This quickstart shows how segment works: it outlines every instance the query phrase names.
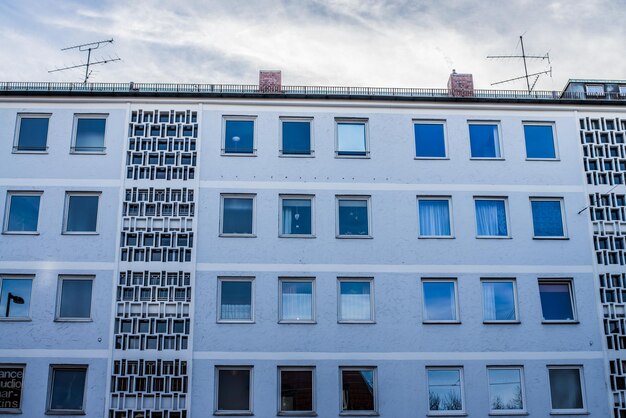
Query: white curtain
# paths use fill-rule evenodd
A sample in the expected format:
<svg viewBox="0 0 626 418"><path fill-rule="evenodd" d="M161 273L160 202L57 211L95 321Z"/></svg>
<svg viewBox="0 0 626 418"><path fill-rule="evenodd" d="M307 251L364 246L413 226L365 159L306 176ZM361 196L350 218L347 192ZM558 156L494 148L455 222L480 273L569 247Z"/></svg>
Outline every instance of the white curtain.
<svg viewBox="0 0 626 418"><path fill-rule="evenodd" d="M371 320L370 295L368 292L367 294L341 294L341 320Z"/></svg>
<svg viewBox="0 0 626 418"><path fill-rule="evenodd" d="M493 283L486 282L488 283L483 283L484 315L484 320L495 320L497 319L495 295L495 288Z"/></svg>
<svg viewBox="0 0 626 418"><path fill-rule="evenodd" d="M221 318L226 320L245 319L251 319L251 304L222 304L221 309Z"/></svg>
<svg viewBox="0 0 626 418"><path fill-rule="evenodd" d="M476 200L475 204L476 212L477 226L478 236L506 236L507 234L505 209L503 201L493 200Z"/></svg>
<svg viewBox="0 0 626 418"><path fill-rule="evenodd" d="M282 320L312 320L312 285L309 283L283 283L282 290Z"/></svg>
<svg viewBox="0 0 626 418"><path fill-rule="evenodd" d="M451 235L450 230L449 204L448 200L419 200L419 211L420 235L425 236L447 236Z"/></svg>

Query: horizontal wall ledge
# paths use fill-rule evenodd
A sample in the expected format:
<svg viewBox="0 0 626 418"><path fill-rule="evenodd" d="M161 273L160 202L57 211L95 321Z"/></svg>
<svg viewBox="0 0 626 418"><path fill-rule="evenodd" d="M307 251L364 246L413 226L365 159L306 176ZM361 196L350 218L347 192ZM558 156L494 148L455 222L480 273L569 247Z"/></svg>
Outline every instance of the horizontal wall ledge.
<svg viewBox="0 0 626 418"><path fill-rule="evenodd" d="M27 270L29 271L42 270L114 270L118 267L116 262L73 262L51 261L0 261L0 268L5 272L8 270Z"/></svg>
<svg viewBox="0 0 626 418"><path fill-rule="evenodd" d="M0 349L0 358L4 359L9 358L60 358L69 359L73 358L80 359L87 359L91 358L96 359L105 359L110 357L110 351L107 349L21 349Z"/></svg>
<svg viewBox="0 0 626 418"><path fill-rule="evenodd" d="M84 187L94 190L98 190L109 187L121 187L122 183L121 179L79 179L69 178L65 179L45 178L0 178L0 184L9 188L18 186L25 187Z"/></svg>

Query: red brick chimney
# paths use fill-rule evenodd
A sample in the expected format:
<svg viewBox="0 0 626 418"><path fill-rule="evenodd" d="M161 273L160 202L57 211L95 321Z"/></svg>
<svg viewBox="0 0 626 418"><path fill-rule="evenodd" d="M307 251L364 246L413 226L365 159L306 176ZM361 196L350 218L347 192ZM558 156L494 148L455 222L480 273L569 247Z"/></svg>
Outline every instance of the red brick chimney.
<svg viewBox="0 0 626 418"><path fill-rule="evenodd" d="M454 68L450 75L447 86L451 96L460 97L470 97L474 95L473 78L472 74L458 74Z"/></svg>
<svg viewBox="0 0 626 418"><path fill-rule="evenodd" d="M259 92L281 92L281 71L277 70L261 70L259 73Z"/></svg>

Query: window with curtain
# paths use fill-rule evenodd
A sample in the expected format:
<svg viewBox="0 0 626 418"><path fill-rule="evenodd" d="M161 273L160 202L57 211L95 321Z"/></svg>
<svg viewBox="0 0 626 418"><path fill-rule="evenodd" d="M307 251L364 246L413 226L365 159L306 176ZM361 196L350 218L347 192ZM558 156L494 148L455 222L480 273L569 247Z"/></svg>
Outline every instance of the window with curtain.
<svg viewBox="0 0 626 418"><path fill-rule="evenodd" d="M313 314L313 282L301 280L297 281L281 280L281 316L280 320L284 322L310 322L314 321Z"/></svg>
<svg viewBox="0 0 626 418"><path fill-rule="evenodd" d="M280 380L280 408L279 412L308 412L310 413L314 411L313 374L313 369L287 368L281 368L279 376Z"/></svg>
<svg viewBox="0 0 626 418"><path fill-rule="evenodd" d="M223 321L252 321L252 280L230 280L220 279L220 315L219 319Z"/></svg>
<svg viewBox="0 0 626 418"><path fill-rule="evenodd" d="M376 411L376 395L375 368L359 369L341 369L342 399L342 412L357 411Z"/></svg>
<svg viewBox="0 0 626 418"><path fill-rule="evenodd" d="M419 233L421 237L450 237L451 233L450 212L448 199L425 199L419 198L418 203L419 229Z"/></svg>
<svg viewBox="0 0 626 418"><path fill-rule="evenodd" d="M225 123L224 154L255 154L254 141L254 120L225 119Z"/></svg>
<svg viewBox="0 0 626 418"><path fill-rule="evenodd" d="M516 309L514 282L510 281L482 281L483 292L484 316L484 321L513 321L517 320Z"/></svg>
<svg viewBox="0 0 626 418"><path fill-rule="evenodd" d="M433 280L431 281L423 281L423 295L424 321L427 322L431 321L436 322L453 322L458 320L457 316L456 297L456 281Z"/></svg>
<svg viewBox="0 0 626 418"><path fill-rule="evenodd" d="M429 411L462 411L464 408L464 403L462 390L461 373L461 369L449 368L444 369L427 369Z"/></svg>
<svg viewBox="0 0 626 418"><path fill-rule="evenodd" d="M282 205L282 216L281 235L312 235L312 198L288 198L284 197L281 199Z"/></svg>
<svg viewBox="0 0 626 418"><path fill-rule="evenodd" d="M584 403L582 385L581 367L550 367L549 374L551 398L552 410L584 410Z"/></svg>
<svg viewBox="0 0 626 418"><path fill-rule="evenodd" d="M491 367L488 370L489 393L490 399L490 409L497 412L516 411L520 411L524 410L525 406L522 382L522 369L518 367L509 367L505 368Z"/></svg>
<svg viewBox="0 0 626 418"><path fill-rule="evenodd" d="M311 142L311 121L293 120L282 120L282 155L312 155Z"/></svg>
<svg viewBox="0 0 626 418"><path fill-rule="evenodd" d="M508 232L506 210L506 204L504 199L476 199L475 203L477 230L477 235L480 237L504 237L508 236Z"/></svg>
<svg viewBox="0 0 626 418"><path fill-rule="evenodd" d="M9 202L7 206L8 214L4 232L24 233L33 232L37 232L41 194L12 192L8 194Z"/></svg>
<svg viewBox="0 0 626 418"><path fill-rule="evenodd" d="M343 280L339 282L340 293L339 310L339 321L373 321L372 312L371 281Z"/></svg>
<svg viewBox="0 0 626 418"><path fill-rule="evenodd" d="M534 236L537 237L564 237L564 229L562 213L562 201L558 199L549 200L545 199L540 200L531 200L532 216L533 220Z"/></svg>
<svg viewBox="0 0 626 418"><path fill-rule="evenodd" d="M500 158L501 155L498 126L497 124L487 124L481 123L479 124L469 124L471 155L472 158Z"/></svg>
<svg viewBox="0 0 626 418"><path fill-rule="evenodd" d="M42 152L47 150L47 141L49 121L49 116L25 115L20 115L18 120L19 128L19 132L16 145L14 149L17 151L21 151Z"/></svg>
<svg viewBox="0 0 626 418"><path fill-rule="evenodd" d="M252 413L251 396L250 397L252 382L251 375L252 367L238 368L220 367L216 369L217 377L217 404L216 411L234 413L238 412L245 413Z"/></svg>
<svg viewBox="0 0 626 418"><path fill-rule="evenodd" d="M556 155L554 139L553 125L549 124L525 124L524 129L526 152L527 159L555 159Z"/></svg>
<svg viewBox="0 0 626 418"><path fill-rule="evenodd" d="M446 158L446 151L444 133L444 124L435 122L414 122L415 147L416 157L419 158Z"/></svg>
<svg viewBox="0 0 626 418"><path fill-rule="evenodd" d="M367 156L367 151L366 122L341 122L337 121L337 148L336 152L338 156Z"/></svg>
<svg viewBox="0 0 626 418"><path fill-rule="evenodd" d="M60 284L60 292L61 292L58 310L58 319L89 319L91 316L91 308L93 279L77 279L62 277Z"/></svg>
<svg viewBox="0 0 626 418"><path fill-rule="evenodd" d="M562 282L547 280L549 281L539 281L539 287L543 318L546 321L571 321L575 319L572 292L571 283L568 281L560 281Z"/></svg>
<svg viewBox="0 0 626 418"><path fill-rule="evenodd" d="M223 203L222 226L222 234L243 235L253 235L253 217L254 197L229 197L223 196Z"/></svg>
<svg viewBox="0 0 626 418"><path fill-rule="evenodd" d="M338 199L338 236L369 236L368 206L368 199Z"/></svg>

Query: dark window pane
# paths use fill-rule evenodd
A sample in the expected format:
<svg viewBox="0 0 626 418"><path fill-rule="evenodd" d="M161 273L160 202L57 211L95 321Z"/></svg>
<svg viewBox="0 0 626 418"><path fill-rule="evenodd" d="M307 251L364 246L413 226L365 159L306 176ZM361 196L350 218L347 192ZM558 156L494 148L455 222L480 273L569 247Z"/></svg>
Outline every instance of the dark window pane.
<svg viewBox="0 0 626 418"><path fill-rule="evenodd" d="M302 370L298 371L284 370L281 373L281 411L313 411L313 380L312 371Z"/></svg>
<svg viewBox="0 0 626 418"><path fill-rule="evenodd" d="M544 125L525 125L524 129L527 158L555 158L555 150L552 126Z"/></svg>
<svg viewBox="0 0 626 418"><path fill-rule="evenodd" d="M62 283L59 318L89 318L91 314L92 280L63 280Z"/></svg>
<svg viewBox="0 0 626 418"><path fill-rule="evenodd" d="M366 155L366 144L365 123L337 123L337 151L338 155Z"/></svg>
<svg viewBox="0 0 626 418"><path fill-rule="evenodd" d="M508 236L506 217L505 201L501 200L476 200L475 202L477 226L477 236Z"/></svg>
<svg viewBox="0 0 626 418"><path fill-rule="evenodd" d="M40 196L15 195L11 195L10 200L9 218L8 220L7 231L20 232L33 232L37 231L40 200Z"/></svg>
<svg viewBox="0 0 626 418"><path fill-rule="evenodd" d="M99 196L91 196L71 195L69 198L67 221L66 230L69 232L96 232L98 205Z"/></svg>
<svg viewBox="0 0 626 418"><path fill-rule="evenodd" d="M249 198L224 198L223 203L224 207L223 220L223 234L252 234L253 230L253 199Z"/></svg>
<svg viewBox="0 0 626 418"><path fill-rule="evenodd" d="M469 124L471 149L471 157L476 158L500 158L500 151L498 135L498 129L497 125L479 124L471 125Z"/></svg>
<svg viewBox="0 0 626 418"><path fill-rule="evenodd" d="M250 320L252 317L251 307L252 303L252 283L248 281L221 281L221 297L220 318L224 320Z"/></svg>
<svg viewBox="0 0 626 418"><path fill-rule="evenodd" d="M444 127L443 124L428 123L424 124L418 123L414 125L416 152L416 157L445 157Z"/></svg>
<svg viewBox="0 0 626 418"><path fill-rule="evenodd" d="M282 220L282 233L287 235L291 234L310 235L312 230L311 225L311 199L283 199L282 203L283 207Z"/></svg>
<svg viewBox="0 0 626 418"><path fill-rule="evenodd" d="M556 410L563 409L583 409L583 401L580 374L580 369L549 369L552 409Z"/></svg>
<svg viewBox="0 0 626 418"><path fill-rule="evenodd" d="M455 284L452 282L423 282L424 303L425 315L425 320L446 321L456 320Z"/></svg>
<svg viewBox="0 0 626 418"><path fill-rule="evenodd" d="M20 117L20 126L18 144L18 150L31 151L45 151L47 147L47 139L49 119L47 118L36 118Z"/></svg>
<svg viewBox="0 0 626 418"><path fill-rule="evenodd" d="M367 200L339 200L339 235L369 235L368 225Z"/></svg>
<svg viewBox="0 0 626 418"><path fill-rule="evenodd" d="M567 283L544 283L539 284L540 294L543 316L544 320L573 320L574 318L571 296L570 287Z"/></svg>
<svg viewBox="0 0 626 418"><path fill-rule="evenodd" d="M220 369L218 372L218 405L217 409L221 411L250 411L250 370L232 370Z"/></svg>
<svg viewBox="0 0 626 418"><path fill-rule="evenodd" d="M289 122L285 121L282 123L283 135L283 154L308 155L311 153L310 140L310 135L311 131L310 126L310 122L295 122L297 121Z"/></svg>
<svg viewBox="0 0 626 418"><path fill-rule="evenodd" d="M534 235L538 237L560 237L564 236L561 208L561 201L531 201L534 230Z"/></svg>
<svg viewBox="0 0 626 418"><path fill-rule="evenodd" d="M0 300L0 317L29 317L29 312L30 300L31 296L32 280L26 279L3 279L0 283L1 287Z"/></svg>
<svg viewBox="0 0 626 418"><path fill-rule="evenodd" d="M79 118L77 121L77 127L75 147L75 151L102 151L104 147L104 140L106 119Z"/></svg>
<svg viewBox="0 0 626 418"><path fill-rule="evenodd" d="M342 391L343 397L342 402L344 411L374 411L374 370L342 370Z"/></svg>
<svg viewBox="0 0 626 418"><path fill-rule="evenodd" d="M225 153L254 153L254 121L234 120L226 120L225 139Z"/></svg>
<svg viewBox="0 0 626 418"><path fill-rule="evenodd" d="M86 374L86 370L72 369L53 369L53 385L50 400L50 409L57 410L82 410L83 406L84 390Z"/></svg>

